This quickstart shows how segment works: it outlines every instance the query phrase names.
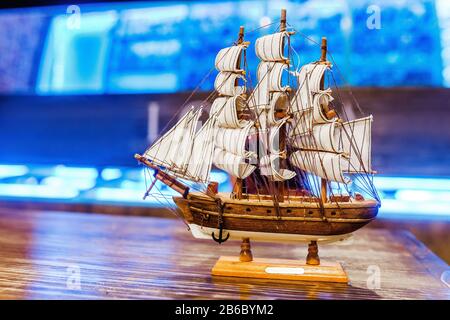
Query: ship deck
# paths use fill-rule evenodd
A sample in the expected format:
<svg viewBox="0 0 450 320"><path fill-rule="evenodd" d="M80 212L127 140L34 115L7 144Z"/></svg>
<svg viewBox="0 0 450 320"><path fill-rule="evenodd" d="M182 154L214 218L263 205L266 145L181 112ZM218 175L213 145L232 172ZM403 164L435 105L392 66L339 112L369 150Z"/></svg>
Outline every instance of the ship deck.
<svg viewBox="0 0 450 320"><path fill-rule="evenodd" d="M220 199L222 203L265 206L272 207L274 206L274 201L266 196L251 195L251 198L236 199L231 197L229 193L219 193L215 196ZM316 208L320 207L320 203L315 198L302 196L286 196L283 202L278 202L278 207L305 207ZM350 197L349 201L342 202L338 201L331 201L323 204L324 208L329 208L338 206L341 208L348 208L371 207L377 206L377 202L375 200L369 199L358 201ZM190 200L207 201L211 202L214 199L200 192L190 192L188 198Z"/></svg>

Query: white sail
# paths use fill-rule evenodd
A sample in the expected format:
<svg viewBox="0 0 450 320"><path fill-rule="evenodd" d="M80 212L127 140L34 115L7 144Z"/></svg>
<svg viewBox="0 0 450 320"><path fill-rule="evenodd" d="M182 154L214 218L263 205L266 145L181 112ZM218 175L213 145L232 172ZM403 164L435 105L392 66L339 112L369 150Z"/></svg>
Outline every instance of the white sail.
<svg viewBox="0 0 450 320"><path fill-rule="evenodd" d="M240 96L230 97L222 97L216 98L211 107L210 112L210 116L214 114L217 118L217 126L224 128L242 128L246 127L249 123L249 121L238 118L238 113L244 111L246 103L244 99Z"/></svg>
<svg viewBox="0 0 450 320"><path fill-rule="evenodd" d="M265 136L268 138L267 146L267 150L271 153L274 154L278 154L282 152L280 144L280 132L281 128L286 124L287 118L285 118L280 120L280 122L275 125L270 127L268 130L269 130L269 134Z"/></svg>
<svg viewBox="0 0 450 320"><path fill-rule="evenodd" d="M349 161L344 158L342 154L338 154L318 151L297 151L292 154L290 158L292 164L303 170L314 174L325 179L346 184L350 182L349 178L344 176L344 172L348 167Z"/></svg>
<svg viewBox="0 0 450 320"><path fill-rule="evenodd" d="M268 77L263 76L261 79L258 76L258 83L248 100L248 104L250 109L254 110L258 115L265 111L270 102L270 93L268 89Z"/></svg>
<svg viewBox="0 0 450 320"><path fill-rule="evenodd" d="M199 182L208 182L212 163L214 144L214 130L216 119L215 117L210 117L200 129L195 136L193 144L193 151L188 163L186 171L182 177Z"/></svg>
<svg viewBox="0 0 450 320"><path fill-rule="evenodd" d="M255 48L256 54L260 60L267 61L282 61L288 59L284 55L284 48L287 43L289 36L288 32L279 32L274 34L264 36L257 39L255 44Z"/></svg>
<svg viewBox="0 0 450 320"><path fill-rule="evenodd" d="M329 103L333 100L330 89L320 90L324 72L330 67L325 64L313 63L304 66L299 73L299 87L294 97L291 109L293 113L292 128L289 132L289 141L291 146L301 149L292 154L291 159L293 164L301 169L326 179L343 183L347 183L351 180L343 174L345 173L371 172L370 161L370 128L371 117L343 123L338 122L336 117L328 119L323 110L328 108Z"/></svg>
<svg viewBox="0 0 450 320"><path fill-rule="evenodd" d="M194 114L189 121L187 128L184 132L183 137L175 149L174 147L170 158L172 162L174 168L179 171L183 171L185 170L192 153L193 149L194 138L197 124L203 109L198 109Z"/></svg>
<svg viewBox="0 0 450 320"><path fill-rule="evenodd" d="M274 126L278 125L282 122L286 120L280 119L276 117L276 113L281 111L282 112L287 113L289 110L289 97L286 92L274 92L271 98L268 111L267 114L267 122L269 126Z"/></svg>
<svg viewBox="0 0 450 320"><path fill-rule="evenodd" d="M294 118L294 125L295 129L292 133L295 135L300 135L311 132L314 123L324 123L333 121L336 119L327 119L322 110L322 105L327 105L332 99L331 94L331 90L320 90L321 80L325 72L329 68L326 64L311 63L302 67L298 75L298 80L299 86L292 100L291 108Z"/></svg>
<svg viewBox="0 0 450 320"><path fill-rule="evenodd" d="M217 118L214 136L214 154L213 161L214 165L235 177L243 179L247 177L254 171L256 167L246 162L246 160L255 156L254 152L247 151L247 144L248 136L254 133L254 122L243 119L239 119L239 115L247 107L247 103L241 95L245 93L246 89L245 85L238 85L239 81L245 83L245 78L244 74L240 68L242 50L246 49L246 46L240 45L222 49L218 54L216 58L216 67L219 72L215 81L215 88L222 96L216 99L211 107L210 115Z"/></svg>
<svg viewBox="0 0 450 320"><path fill-rule="evenodd" d="M345 171L352 173L372 173L371 162L371 126L373 119L372 115L367 117L347 122L346 122L338 126L339 132L340 147L345 155L350 158L349 165Z"/></svg>
<svg viewBox="0 0 450 320"><path fill-rule="evenodd" d="M280 155L276 154L272 154L262 157L260 162L260 166L261 174L271 177L271 181L282 181L291 179L295 177L296 173L290 170L281 168L280 164L282 159Z"/></svg>
<svg viewBox="0 0 450 320"><path fill-rule="evenodd" d="M223 95L228 96L234 96L242 94L246 92L246 86L240 86L235 84L238 79L246 79L240 74L225 71L221 71L217 76L215 80L214 87L217 92Z"/></svg>
<svg viewBox="0 0 450 320"><path fill-rule="evenodd" d="M294 135L291 141L291 145L295 147L305 149L325 151L337 153L343 152L340 146L340 140L341 130L336 130L336 121L331 123L319 124L314 126L313 129L312 134L306 134Z"/></svg>
<svg viewBox="0 0 450 320"><path fill-rule="evenodd" d="M243 179L247 178L256 168L256 166L250 164L245 162L246 161L245 157L237 155L217 147L214 151L214 164L219 168L225 171L231 175L238 178Z"/></svg>
<svg viewBox="0 0 450 320"><path fill-rule="evenodd" d="M337 118L328 119L324 113L323 112L324 108L328 108L329 102L333 101L333 97L331 95L331 90L326 89L328 90L324 90L320 91L314 95L313 100L313 108L312 113L313 119L312 117L313 124L329 123L334 122Z"/></svg>
<svg viewBox="0 0 450 320"><path fill-rule="evenodd" d="M194 121L191 121L195 115L195 112L191 109L167 132L154 143L152 145L144 154L146 158L158 165L165 166L172 166L178 152L184 153L188 151L181 148L181 143L185 134L192 132L190 126L194 126ZM186 148L188 146L182 145Z"/></svg>
<svg viewBox="0 0 450 320"><path fill-rule="evenodd" d="M290 87L287 85L283 85L282 80L283 73L287 72L288 66L287 64L280 62L261 62L258 67L258 79L267 78L267 89L269 92L278 91L285 91Z"/></svg>
<svg viewBox="0 0 450 320"><path fill-rule="evenodd" d="M312 107L313 94L320 92L320 86L321 80L325 72L328 68L328 66L324 64L311 63L303 66L298 74L298 82L299 86L294 97L292 102L292 106L293 112L301 112Z"/></svg>
<svg viewBox="0 0 450 320"><path fill-rule="evenodd" d="M313 128L312 121L312 109L310 110L299 113L293 113L290 128L291 126L291 130L288 131L288 134L291 140L297 136L308 134L312 133L312 126Z"/></svg>
<svg viewBox="0 0 450 320"><path fill-rule="evenodd" d="M216 147L227 151L233 153L238 156L246 157L246 158L250 157L254 155L254 153L246 150L247 137L254 132L253 122L249 122L245 128L229 129L231 128L220 128L220 127L216 129L215 144Z"/></svg>
<svg viewBox="0 0 450 320"><path fill-rule="evenodd" d="M217 55L215 61L215 66L218 71L243 72L240 68L240 59L242 51L247 47L242 45L241 45L233 46L221 49Z"/></svg>
<svg viewBox="0 0 450 320"><path fill-rule="evenodd" d="M258 84L248 101L250 108L258 110L263 110L268 108L272 100L272 93L277 92L284 92L288 90L289 86L282 83L282 78L283 72L287 72L287 66L285 63L271 62L266 62L262 61L259 65L257 71Z"/></svg>

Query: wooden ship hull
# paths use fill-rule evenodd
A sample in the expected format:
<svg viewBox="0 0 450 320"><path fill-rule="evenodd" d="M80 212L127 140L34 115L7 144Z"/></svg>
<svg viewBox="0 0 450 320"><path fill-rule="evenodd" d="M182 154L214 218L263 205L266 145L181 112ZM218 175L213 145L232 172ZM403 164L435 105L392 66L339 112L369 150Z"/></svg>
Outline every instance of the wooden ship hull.
<svg viewBox="0 0 450 320"><path fill-rule="evenodd" d="M223 237L233 239L249 238L253 240L268 241L303 241L333 242L344 240L349 237L351 233L364 226L376 217L379 205L375 200L356 200L352 198L344 202L329 202L322 204L311 197L291 197L275 206L273 200L232 199L229 194L217 194L215 199L199 193L189 193L186 198L180 197L173 198L181 213L183 218L189 225L193 236L197 238L211 239L213 235L217 236L219 232L219 219L222 220Z"/></svg>

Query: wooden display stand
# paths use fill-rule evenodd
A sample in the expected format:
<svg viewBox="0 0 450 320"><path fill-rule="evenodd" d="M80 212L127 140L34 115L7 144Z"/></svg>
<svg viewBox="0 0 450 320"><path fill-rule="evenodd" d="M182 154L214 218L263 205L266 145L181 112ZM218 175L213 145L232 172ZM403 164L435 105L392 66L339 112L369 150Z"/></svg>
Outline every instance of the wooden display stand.
<svg viewBox="0 0 450 320"><path fill-rule="evenodd" d="M217 261L211 272L213 276L229 276L234 277L257 278L280 280L314 281L348 283L349 281L347 274L339 263L335 262L320 262L318 251L317 244L314 240L309 244L308 251L308 255L306 259L306 264L300 263L299 261L286 259L271 259L259 258L253 259L251 251L250 242L248 238L244 238L241 247L241 252L239 257L223 256Z"/></svg>

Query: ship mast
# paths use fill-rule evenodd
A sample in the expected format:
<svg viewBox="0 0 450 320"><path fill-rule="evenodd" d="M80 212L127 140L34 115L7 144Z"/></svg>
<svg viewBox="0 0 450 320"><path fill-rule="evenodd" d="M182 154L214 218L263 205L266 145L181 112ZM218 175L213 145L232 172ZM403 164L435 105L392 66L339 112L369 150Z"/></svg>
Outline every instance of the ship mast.
<svg viewBox="0 0 450 320"><path fill-rule="evenodd" d="M326 37L322 37L321 44L321 54L320 63L326 64L328 63L327 58L327 39ZM327 198L327 186L328 182L326 178L321 178L321 197L322 203L326 203L328 199ZM324 84L325 76L324 74L320 82L320 90L324 90ZM327 118L330 118L328 114L329 110L323 110ZM328 109L328 105L324 108Z"/></svg>
<svg viewBox="0 0 450 320"><path fill-rule="evenodd" d="M236 199L242 199L243 193L243 189L244 179L242 179L238 177L237 176L233 187L233 192ZM243 43L244 41L244 26L240 26L237 43L238 45ZM237 87L237 82L238 80L236 79L236 85Z"/></svg>
<svg viewBox="0 0 450 320"><path fill-rule="evenodd" d="M275 181L275 185L277 194L277 202L284 202L285 189L284 188L284 181ZM280 150L285 150L286 146L286 133L285 126L283 126L280 130L279 132ZM286 16L286 9L281 9L280 26L280 32L285 32L286 30L286 23L287 19ZM285 115L287 114L283 113L282 117L287 116ZM289 55L288 58L289 60Z"/></svg>
<svg viewBox="0 0 450 320"><path fill-rule="evenodd" d="M281 9L280 27L280 32L282 32L286 31L286 9Z"/></svg>

